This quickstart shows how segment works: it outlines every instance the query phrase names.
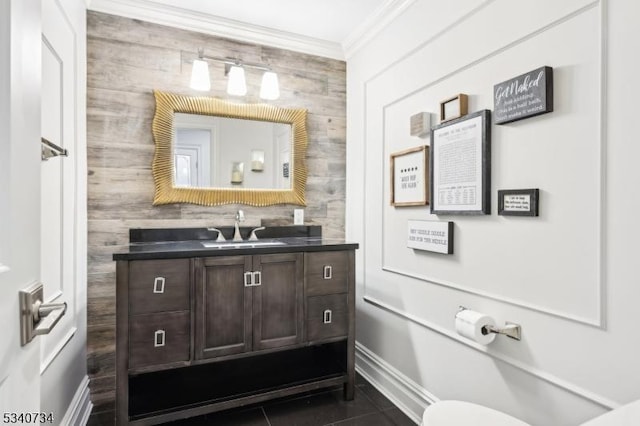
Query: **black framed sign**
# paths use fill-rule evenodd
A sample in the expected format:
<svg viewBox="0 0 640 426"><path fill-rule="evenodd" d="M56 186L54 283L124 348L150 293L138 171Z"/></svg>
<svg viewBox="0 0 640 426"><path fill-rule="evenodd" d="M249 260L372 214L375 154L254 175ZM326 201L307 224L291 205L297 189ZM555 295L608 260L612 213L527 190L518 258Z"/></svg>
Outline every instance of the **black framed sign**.
<svg viewBox="0 0 640 426"><path fill-rule="evenodd" d="M538 216L539 196L539 189L498 190L498 215L524 216Z"/></svg>
<svg viewBox="0 0 640 426"><path fill-rule="evenodd" d="M469 215L490 214L490 180L491 110L482 110L436 126L432 128L430 152L430 203L433 214Z"/></svg>
<svg viewBox="0 0 640 426"><path fill-rule="evenodd" d="M553 111L553 68L546 66L534 70L498 84L494 85L494 124L504 124L535 116Z"/></svg>

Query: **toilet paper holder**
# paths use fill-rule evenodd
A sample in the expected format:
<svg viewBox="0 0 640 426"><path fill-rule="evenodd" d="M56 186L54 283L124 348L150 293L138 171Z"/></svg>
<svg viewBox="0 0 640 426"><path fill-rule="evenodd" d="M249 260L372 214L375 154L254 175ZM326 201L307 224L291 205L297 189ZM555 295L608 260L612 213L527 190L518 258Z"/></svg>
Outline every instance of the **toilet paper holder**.
<svg viewBox="0 0 640 426"><path fill-rule="evenodd" d="M503 328L499 328L492 325L486 325L482 327L482 334L486 335L492 333L504 335L513 339L520 341L522 333L521 330L521 326L518 324L510 322L505 322L505 326ZM468 309L463 306L459 306L458 312L462 311Z"/></svg>

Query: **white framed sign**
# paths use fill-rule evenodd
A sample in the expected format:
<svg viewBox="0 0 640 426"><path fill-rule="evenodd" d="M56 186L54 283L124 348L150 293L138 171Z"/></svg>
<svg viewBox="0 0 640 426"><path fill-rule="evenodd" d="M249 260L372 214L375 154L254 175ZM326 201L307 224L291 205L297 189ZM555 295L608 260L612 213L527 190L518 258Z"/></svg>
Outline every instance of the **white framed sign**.
<svg viewBox="0 0 640 426"><path fill-rule="evenodd" d="M407 247L409 248L428 251L445 254L453 254L453 222L430 221L420 220L408 220L408 234Z"/></svg>
<svg viewBox="0 0 640 426"><path fill-rule="evenodd" d="M420 146L418 147L409 149L391 154L390 159L391 183L391 205L396 206L410 206L427 205L429 197L427 180L428 146Z"/></svg>

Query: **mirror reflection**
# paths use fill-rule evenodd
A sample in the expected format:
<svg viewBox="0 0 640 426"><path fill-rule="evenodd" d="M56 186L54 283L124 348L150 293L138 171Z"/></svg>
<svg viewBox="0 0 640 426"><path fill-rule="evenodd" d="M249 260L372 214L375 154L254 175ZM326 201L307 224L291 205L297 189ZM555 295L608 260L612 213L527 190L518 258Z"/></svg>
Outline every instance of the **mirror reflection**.
<svg viewBox="0 0 640 426"><path fill-rule="evenodd" d="M290 177L292 136L291 124L205 115L178 113L174 114L173 152L174 162L174 181L176 187L209 188L289 189L293 186Z"/></svg>

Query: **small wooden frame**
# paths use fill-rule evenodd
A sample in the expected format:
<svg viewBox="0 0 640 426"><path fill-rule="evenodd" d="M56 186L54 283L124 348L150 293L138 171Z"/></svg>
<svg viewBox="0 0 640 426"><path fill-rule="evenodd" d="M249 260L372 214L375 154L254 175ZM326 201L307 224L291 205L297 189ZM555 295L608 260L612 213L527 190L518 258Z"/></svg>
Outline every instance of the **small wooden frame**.
<svg viewBox="0 0 640 426"><path fill-rule="evenodd" d="M523 216L530 216L534 217L539 215L538 207L539 205L539 189L498 190L498 215Z"/></svg>
<svg viewBox="0 0 640 426"><path fill-rule="evenodd" d="M428 184L428 178L429 150L428 146L420 146L391 154L390 159L391 191L391 197L390 204L394 206L415 206L426 205L429 203Z"/></svg>
<svg viewBox="0 0 640 426"><path fill-rule="evenodd" d="M452 120L468 114L468 96L465 94L459 94L440 103L440 118L441 122L444 122Z"/></svg>

